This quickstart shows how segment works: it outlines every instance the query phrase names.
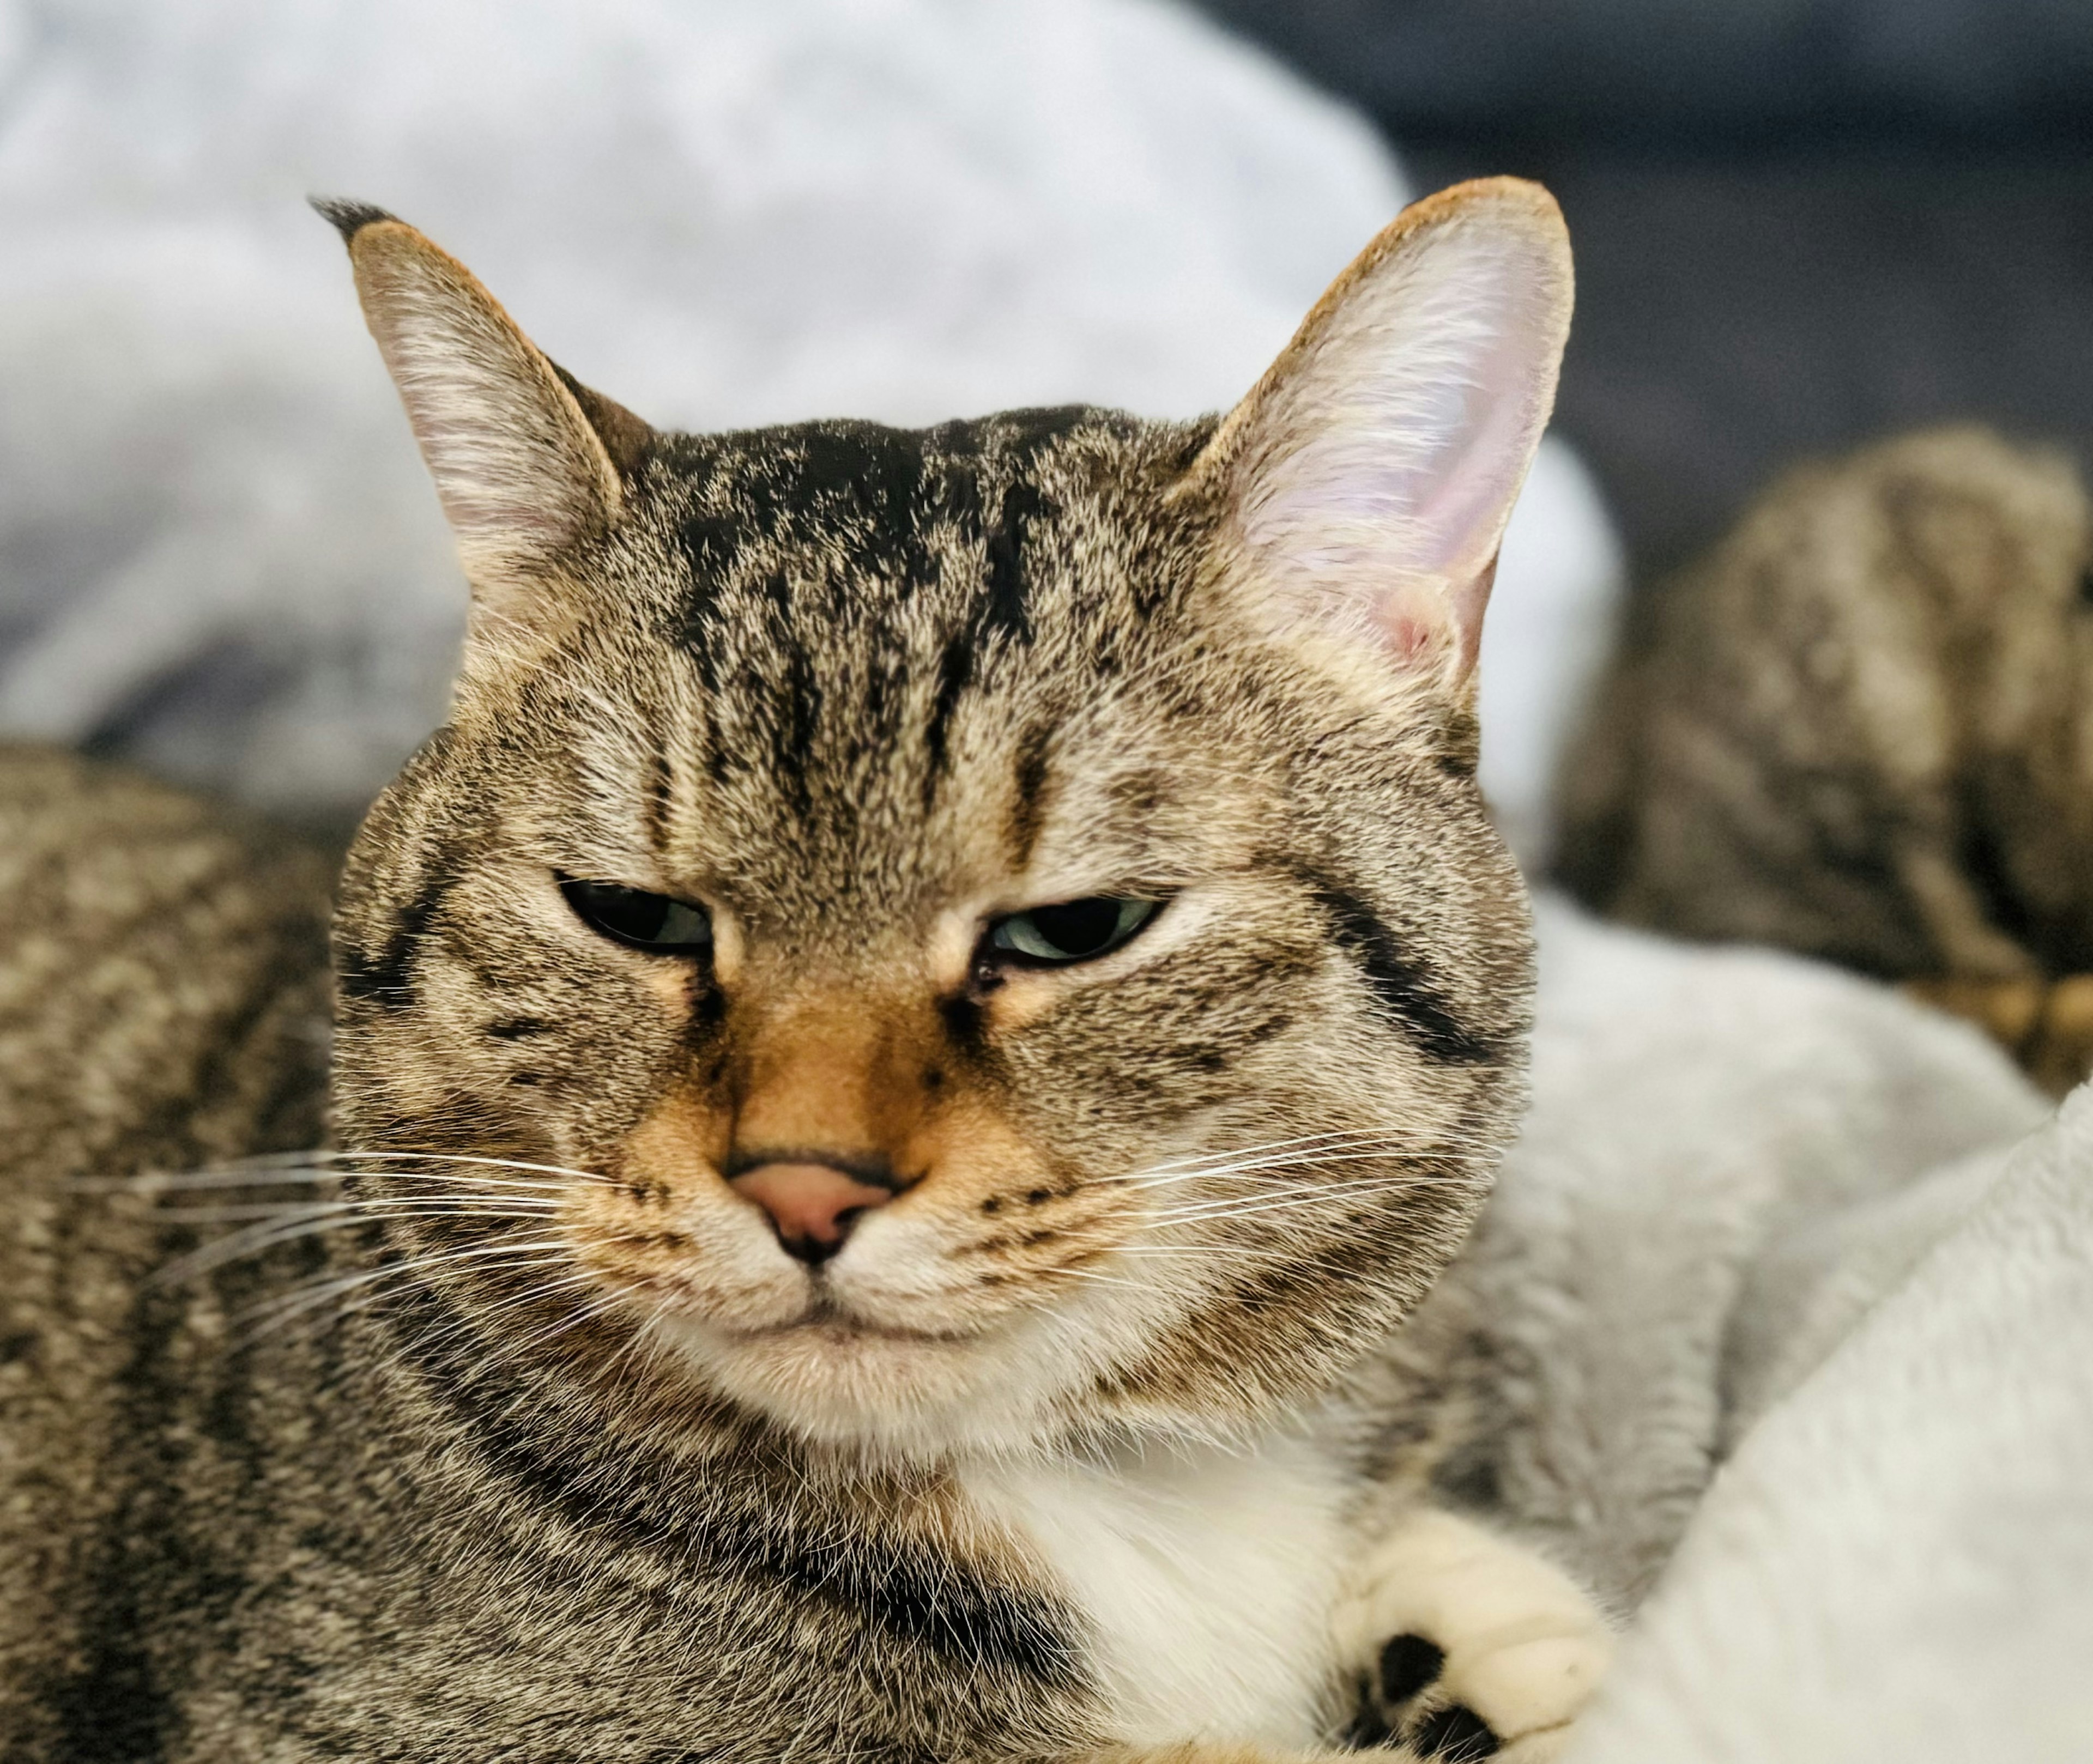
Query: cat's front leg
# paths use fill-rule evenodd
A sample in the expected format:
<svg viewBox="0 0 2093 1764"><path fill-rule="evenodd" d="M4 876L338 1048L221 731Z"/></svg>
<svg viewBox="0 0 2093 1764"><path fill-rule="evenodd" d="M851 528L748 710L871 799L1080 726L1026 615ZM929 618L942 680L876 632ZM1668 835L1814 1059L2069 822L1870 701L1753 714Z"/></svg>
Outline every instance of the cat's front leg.
<svg viewBox="0 0 2093 1764"><path fill-rule="evenodd" d="M1341 1659L1355 1664L1363 1693L1359 1743L1404 1745L1420 1756L1450 1764L1493 1757L1503 1764L1543 1764L1561 1749L1571 1723L1592 1697L1613 1654L1614 1640L1603 1613L1566 1575L1535 1552L1445 1510L1423 1505L1406 1511L1365 1558L1336 1614Z"/></svg>

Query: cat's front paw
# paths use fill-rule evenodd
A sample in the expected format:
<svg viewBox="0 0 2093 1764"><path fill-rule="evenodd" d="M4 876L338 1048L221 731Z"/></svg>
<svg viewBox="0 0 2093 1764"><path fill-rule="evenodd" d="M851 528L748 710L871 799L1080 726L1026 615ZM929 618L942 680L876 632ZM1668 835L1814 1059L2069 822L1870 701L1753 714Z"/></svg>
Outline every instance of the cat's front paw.
<svg viewBox="0 0 2093 1764"><path fill-rule="evenodd" d="M1367 1559L1354 1593L1337 1614L1342 1656L1358 1663L1361 1709L1350 1737L1357 1746L1398 1744L1442 1764L1494 1758L1501 1764L1544 1764L1558 1753L1571 1722L1592 1696L1613 1653L1613 1636L1597 1606L1566 1575L1534 1553L1450 1514L1425 1509L1407 1517Z"/></svg>

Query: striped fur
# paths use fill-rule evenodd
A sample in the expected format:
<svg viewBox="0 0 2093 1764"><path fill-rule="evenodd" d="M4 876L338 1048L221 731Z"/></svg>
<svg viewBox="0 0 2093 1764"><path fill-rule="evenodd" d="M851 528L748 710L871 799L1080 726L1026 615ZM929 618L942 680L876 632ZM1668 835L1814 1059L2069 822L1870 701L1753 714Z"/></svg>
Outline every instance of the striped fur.
<svg viewBox="0 0 2093 1764"><path fill-rule="evenodd" d="M133 1203L115 1227L70 1204L10 1251L35 1277L25 1438L63 1467L37 1523L72 1539L10 1532L8 1581L45 1590L2 1632L10 1758L1049 1759L1196 1742L1216 1758L1333 1743L1371 1662L1335 1624L1364 1545L1415 1508L1467 1414L1474 1333L1447 1266L1477 1210L1519 1103L1531 978L1523 899L1476 793L1471 659L1494 547L1551 397L1569 293L1559 221L1532 187L1499 181L1421 204L1372 246L1244 407L1220 423L1150 423L1093 409L1016 412L912 433L843 421L714 437L658 434L546 362L460 265L380 211L336 204L368 312L462 541L475 611L453 715L374 808L347 860L335 923L334 1159L313 1171L258 1166L162 1194L338 1207L269 1215L187 1285L137 1285L152 1256L195 1229ZM230 1125L121 1132L93 1148L36 1129L8 1160L50 1209L64 1181L282 1144L297 1118L254 1104ZM895 1192L818 1268L792 1258L728 1177L789 1152ZM995 915L1098 894L1164 903L1123 948L1068 969L994 966L981 938ZM222 948L206 899L141 934L137 995L235 995L240 963L307 999L290 943ZM576 916L561 879L621 883L708 909L709 959L624 947ZM161 1026L171 1047L238 1018L242 1073L281 1006ZM314 897L264 867L225 884L236 902ZM102 935L93 912L30 896L61 943ZM47 804L41 836L84 852L109 834Z"/></svg>
<svg viewBox="0 0 2093 1764"><path fill-rule="evenodd" d="M1564 777L1563 869L1580 895L1610 915L1676 934L1768 942L1902 982L1987 1027L2059 1094L2093 1069L2093 513L2078 472L2066 459L1968 427L1916 432L1794 472L1766 494L1710 556L1670 587L1636 633Z"/></svg>

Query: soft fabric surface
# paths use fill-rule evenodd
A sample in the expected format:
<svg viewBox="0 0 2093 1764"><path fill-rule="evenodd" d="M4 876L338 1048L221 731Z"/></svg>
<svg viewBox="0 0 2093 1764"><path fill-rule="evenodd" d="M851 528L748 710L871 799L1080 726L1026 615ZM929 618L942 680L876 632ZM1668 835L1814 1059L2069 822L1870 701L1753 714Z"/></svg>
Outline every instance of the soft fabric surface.
<svg viewBox="0 0 2093 1764"><path fill-rule="evenodd" d="M292 813L353 814L440 716L462 618L462 587L395 398L359 321L338 241L302 204L310 190L390 206L468 261L562 365L664 425L708 428L840 414L916 423L1014 405L1092 401L1165 416L1226 406L1246 390L1336 271L1398 210L1409 193L1365 124L1191 13L1144 0L525 0L201 1L149 9L107 0L0 0L0 730L80 742ZM1487 670L1489 781L1523 838L1538 833L1547 766L1577 687L1603 649L1618 566L1610 528L1576 462L1550 449L1508 539Z"/></svg>
<svg viewBox="0 0 2093 1764"><path fill-rule="evenodd" d="M2022 1146L1981 1193L1952 1173L1915 1201L1960 1216L1810 1376L1772 1406L1715 1480L1574 1753L1575 1764L1681 1764L1732 1760L1802 1764L1874 1758L1918 1764L1995 1758L2021 1764L2077 1764L2093 1746L2093 1089L2081 1089L2052 1125ZM1870 1220L1866 1235L1909 1224L1909 1217Z"/></svg>
<svg viewBox="0 0 2093 1764"><path fill-rule="evenodd" d="M1633 1612L1627 1648L1573 1754L1578 1764L2081 1759L2093 1735L2093 1086L2079 1091L2052 1124L2047 1105L1982 1038L1870 983L1769 952L1688 949L1588 921L1566 905L1544 901L1534 1110L1487 1223L1483 1248L1511 1397L1495 1464L1506 1504L1537 1539Z"/></svg>

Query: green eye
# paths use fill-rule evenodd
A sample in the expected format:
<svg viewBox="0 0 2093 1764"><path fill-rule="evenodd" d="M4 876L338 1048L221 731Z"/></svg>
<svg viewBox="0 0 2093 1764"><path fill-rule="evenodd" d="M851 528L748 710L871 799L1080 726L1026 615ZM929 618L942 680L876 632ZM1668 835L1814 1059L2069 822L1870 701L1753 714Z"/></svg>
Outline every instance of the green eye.
<svg viewBox="0 0 2093 1764"><path fill-rule="evenodd" d="M563 878L559 884L563 895L579 918L596 931L615 942L651 952L687 956L709 955L713 941L709 917L704 908L622 885Z"/></svg>
<svg viewBox="0 0 2093 1764"><path fill-rule="evenodd" d="M1160 909L1160 901L1099 896L1042 907L996 920L990 926L986 946L997 958L1028 964L1070 964L1100 956L1126 942Z"/></svg>

